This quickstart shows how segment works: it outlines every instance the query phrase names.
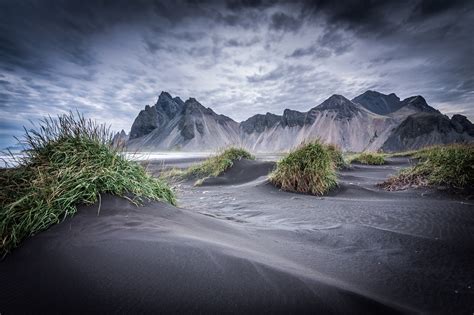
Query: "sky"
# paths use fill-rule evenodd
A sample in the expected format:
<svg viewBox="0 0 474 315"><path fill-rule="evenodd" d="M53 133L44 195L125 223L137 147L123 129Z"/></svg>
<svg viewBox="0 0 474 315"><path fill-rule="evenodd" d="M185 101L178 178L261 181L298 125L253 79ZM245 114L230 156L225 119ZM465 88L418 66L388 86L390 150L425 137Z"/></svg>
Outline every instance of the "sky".
<svg viewBox="0 0 474 315"><path fill-rule="evenodd" d="M450 116L458 112L474 120L474 1L453 0L449 1L359 0L335 1L325 0L303 1L182 1L106 0L98 1L50 0L32 1L0 0L0 148L15 144L14 136L21 136L23 126L29 127L41 117L66 113L72 109L111 126L113 130L129 130L136 114L148 104L153 105L161 91L166 91L185 100L193 96L204 105L239 122L257 113L282 113L285 108L306 111L320 103L333 94L341 94L350 99L370 89L388 94L394 92L402 99L414 95L422 95L430 105Z"/></svg>

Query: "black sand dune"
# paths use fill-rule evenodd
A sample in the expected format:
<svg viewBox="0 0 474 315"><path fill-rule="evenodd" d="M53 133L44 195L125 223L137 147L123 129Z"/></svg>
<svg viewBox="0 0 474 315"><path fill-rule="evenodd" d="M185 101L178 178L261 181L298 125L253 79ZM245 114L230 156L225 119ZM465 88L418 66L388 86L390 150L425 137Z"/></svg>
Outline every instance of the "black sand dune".
<svg viewBox="0 0 474 315"><path fill-rule="evenodd" d="M341 186L329 196L319 197L283 192L270 185L260 176L271 169L272 163L258 161L237 163L220 181L204 187L193 187L191 183L182 183L178 190L181 209L155 202L137 208L124 200L104 195L99 216L97 205L80 208L77 215L31 238L0 263L0 310L1 314L32 313L278 313L405 313L410 312L472 314L474 310L474 209L472 202L424 189L398 192L386 192L373 185L409 163L407 159L400 158L385 166L356 166L339 174Z"/></svg>
<svg viewBox="0 0 474 315"><path fill-rule="evenodd" d="M374 185L414 162L407 158L392 158L385 166L355 165L350 169L339 172L339 187L326 196L317 197L280 191L264 180L259 179L238 185L223 185L212 187L181 187L180 196L181 206L224 220L236 222L249 228L267 233L276 242L282 245L281 253L296 263L329 277L349 283L368 296L376 296L382 299L420 312L437 313L474 313L474 251L474 202L462 198L426 188L394 192L387 192Z"/></svg>
<svg viewBox="0 0 474 315"><path fill-rule="evenodd" d="M201 186L224 185L232 185L245 183L257 179L262 176L269 174L274 168L276 163L269 161L259 161L253 160L244 159L235 161L234 162L233 166L223 174L217 177L211 177L207 178L202 181Z"/></svg>
<svg viewBox="0 0 474 315"><path fill-rule="evenodd" d="M245 228L156 202L137 208L125 200L110 196L103 196L99 217L96 206L82 207L76 216L30 239L1 263L1 314L11 314L28 312L41 313L88 313L92 312L145 313L167 312L193 313L304 312L322 311L329 313L376 311L386 313L394 313L395 309L351 291L343 285L316 274L312 274L282 257L266 245L271 240L263 240L257 244Z"/></svg>

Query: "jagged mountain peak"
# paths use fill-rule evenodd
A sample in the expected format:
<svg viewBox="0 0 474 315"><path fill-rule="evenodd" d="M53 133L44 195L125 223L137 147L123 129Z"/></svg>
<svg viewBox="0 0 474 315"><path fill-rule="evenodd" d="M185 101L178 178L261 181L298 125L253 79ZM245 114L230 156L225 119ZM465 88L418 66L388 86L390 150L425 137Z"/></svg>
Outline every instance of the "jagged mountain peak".
<svg viewBox="0 0 474 315"><path fill-rule="evenodd" d="M158 113L163 112L161 113L165 113L168 118L171 119L175 117L177 113L179 113L182 109L184 104L181 103L176 101L168 92L163 91L159 96L159 97L156 104L155 103L155 107Z"/></svg>
<svg viewBox="0 0 474 315"><path fill-rule="evenodd" d="M416 113L409 116L399 125L397 126L382 146L382 149L386 151L397 151L415 149L426 146L440 144L468 142L473 142L474 128L472 123L463 116L459 115L455 115L451 118L438 112L425 112Z"/></svg>
<svg viewBox="0 0 474 315"><path fill-rule="evenodd" d="M132 125L130 133L130 139L138 138L145 135L158 128L160 128L182 111L183 104L176 102L168 92L162 91L159 96L157 101L154 106L146 105L144 110L141 111Z"/></svg>
<svg viewBox="0 0 474 315"><path fill-rule="evenodd" d="M289 127L300 126L300 127L304 125L305 123L306 117L306 113L305 113L298 111L289 109L285 109L283 113L282 122L283 127L287 126Z"/></svg>
<svg viewBox="0 0 474 315"><path fill-rule="evenodd" d="M200 103L194 98L189 98L189 99L185 101L183 106L184 110L185 115L211 115L218 116L211 108L207 108Z"/></svg>
<svg viewBox="0 0 474 315"><path fill-rule="evenodd" d="M123 129L119 132L115 133L115 134L112 139L112 144L116 146L121 146L125 145L129 138L125 131Z"/></svg>
<svg viewBox="0 0 474 315"><path fill-rule="evenodd" d="M440 114L440 112L427 104L426 100L420 95L416 95L416 96L409 97L405 99L400 103L402 103L402 107L409 107L415 110L422 112L427 112L436 113Z"/></svg>
<svg viewBox="0 0 474 315"><path fill-rule="evenodd" d="M166 91L162 91L159 96L159 99L164 98L169 99L173 99L171 95L167 92Z"/></svg>
<svg viewBox="0 0 474 315"><path fill-rule="evenodd" d="M127 145L132 149L169 149L192 150L212 150L229 145L239 145L257 151L275 152L289 150L303 141L318 138L338 145L345 150L357 151L382 149L386 150L415 148L426 145L467 141L474 142L474 125L463 115L455 115L450 119L428 105L423 97L419 95L407 98L402 101L395 93L385 94L372 90L368 90L352 100L336 93L306 113L286 108L280 116L269 112L252 116L239 124L227 116L215 113L212 109L204 106L194 98L189 98L184 102L178 97L173 97L167 92L162 91L155 105L151 106L147 105L138 115L132 127ZM126 138L122 131L116 138Z"/></svg>
<svg viewBox="0 0 474 315"><path fill-rule="evenodd" d="M332 111L337 113L336 118L341 119L345 118L349 119L355 116L359 111L360 113L360 108L354 103L348 99L341 95L334 94L319 105L314 108L310 111L310 114L314 114L315 111Z"/></svg>
<svg viewBox="0 0 474 315"><path fill-rule="evenodd" d="M174 97L173 100L178 104L182 106L184 105L184 101L179 97Z"/></svg>
<svg viewBox="0 0 474 315"><path fill-rule="evenodd" d="M355 104L348 99L341 95L335 94L333 94L333 95L324 101L319 105L315 108L322 109L339 109L343 106L354 106L355 108Z"/></svg>
<svg viewBox="0 0 474 315"><path fill-rule="evenodd" d="M401 99L394 93L386 94L373 90L368 90L366 91L357 97L355 98L362 97L386 97L395 98L399 100Z"/></svg>
<svg viewBox="0 0 474 315"><path fill-rule="evenodd" d="M192 107L200 108L202 108L200 107L206 108L201 104L194 98L188 98L184 103L185 106L187 107L194 108Z"/></svg>
<svg viewBox="0 0 474 315"><path fill-rule="evenodd" d="M369 90L352 99L353 102L361 105L368 110L376 114L385 115L396 111L402 107L400 99L395 93L385 94L373 90Z"/></svg>
<svg viewBox="0 0 474 315"><path fill-rule="evenodd" d="M458 114L456 114L452 116L451 121L453 125L457 132L465 132L469 134L470 136L474 136L474 124L470 122L466 116Z"/></svg>
<svg viewBox="0 0 474 315"><path fill-rule="evenodd" d="M255 132L263 132L266 128L270 128L274 126L280 122L282 117L272 113L268 112L265 114L257 114L251 117L244 121L240 124L240 128L245 132L249 134Z"/></svg>

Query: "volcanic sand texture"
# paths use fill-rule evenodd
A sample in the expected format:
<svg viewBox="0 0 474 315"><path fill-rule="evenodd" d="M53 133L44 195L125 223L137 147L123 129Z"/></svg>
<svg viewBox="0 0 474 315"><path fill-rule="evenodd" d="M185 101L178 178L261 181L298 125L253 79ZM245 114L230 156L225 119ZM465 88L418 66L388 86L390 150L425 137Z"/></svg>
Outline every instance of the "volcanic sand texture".
<svg viewBox="0 0 474 315"><path fill-rule="evenodd" d="M265 173L274 166L270 162L244 161L235 164L220 183L202 187L193 187L191 182L179 185L180 209L158 202L152 202L138 208L123 199L103 195L99 216L98 206L80 207L77 215L27 240L0 263L0 312L8 314L29 311L54 313L75 312L250 312L307 312L352 313L418 311L454 313L474 311L474 271L474 207L471 203L435 193L429 189L386 193L373 185L408 164L408 159L394 159L384 166L356 166L340 173L340 187L329 196L323 198L280 191L267 183Z"/></svg>
<svg viewBox="0 0 474 315"><path fill-rule="evenodd" d="M474 311L474 203L428 188L391 192L384 191L374 185L412 164L409 158L389 158L387 165L375 166L356 164L350 169L338 172L339 186L327 196L318 197L281 191L269 184L264 176L243 184L212 187L193 187L182 185L178 193L180 206L222 219L233 221L257 230L281 245L280 254L300 265L331 278L348 283L367 295L420 311L435 312L445 312Z"/></svg>

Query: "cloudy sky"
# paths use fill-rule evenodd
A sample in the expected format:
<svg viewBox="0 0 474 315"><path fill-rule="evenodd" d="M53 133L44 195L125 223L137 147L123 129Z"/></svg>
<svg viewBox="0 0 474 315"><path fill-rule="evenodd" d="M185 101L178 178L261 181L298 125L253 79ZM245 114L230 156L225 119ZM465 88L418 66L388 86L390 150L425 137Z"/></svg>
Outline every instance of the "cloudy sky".
<svg viewBox="0 0 474 315"><path fill-rule="evenodd" d="M147 104L154 104L162 89L184 99L195 96L202 104L239 121L257 113L281 113L285 107L305 111L334 94L342 94L351 99L369 88L387 93L395 92L401 99L413 95L423 95L429 104L447 114L461 113L474 121L474 1L449 0L389 1L341 1L319 0L302 2L288 1L141 1L110 0L106 1L0 0L0 149L15 142L12 136L20 136L22 127L45 115L54 115L77 109L87 115L112 125L115 130L129 130L135 116Z"/></svg>

